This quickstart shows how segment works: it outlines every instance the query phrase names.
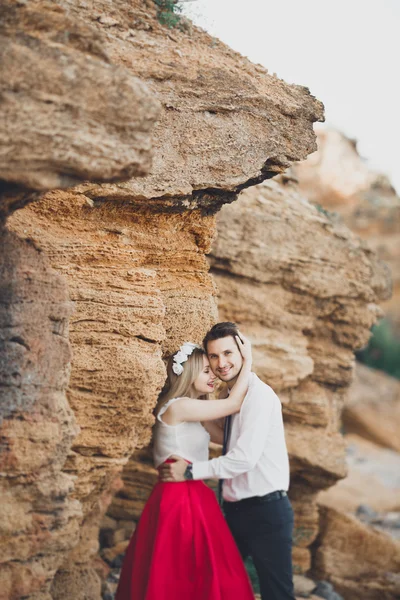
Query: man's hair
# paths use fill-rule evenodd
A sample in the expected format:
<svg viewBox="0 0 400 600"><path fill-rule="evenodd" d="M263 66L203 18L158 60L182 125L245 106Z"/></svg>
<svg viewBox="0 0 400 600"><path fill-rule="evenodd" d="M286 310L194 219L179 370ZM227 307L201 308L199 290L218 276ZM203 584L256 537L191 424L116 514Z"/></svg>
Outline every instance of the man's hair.
<svg viewBox="0 0 400 600"><path fill-rule="evenodd" d="M219 339L231 336L235 339L235 336L238 335L238 327L235 323L231 322L222 322L216 324L208 331L203 340L203 346L207 354L207 346L208 342Z"/></svg>

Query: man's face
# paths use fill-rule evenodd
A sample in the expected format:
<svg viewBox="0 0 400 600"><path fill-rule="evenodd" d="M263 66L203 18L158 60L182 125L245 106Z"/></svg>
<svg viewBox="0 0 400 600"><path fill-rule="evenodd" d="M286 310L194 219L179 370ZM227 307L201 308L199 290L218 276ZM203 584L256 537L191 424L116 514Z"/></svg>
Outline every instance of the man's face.
<svg viewBox="0 0 400 600"><path fill-rule="evenodd" d="M214 374L221 380L227 383L235 379L238 375L241 369L243 362L242 356L232 335L215 340L209 341L207 345L207 353L211 368Z"/></svg>

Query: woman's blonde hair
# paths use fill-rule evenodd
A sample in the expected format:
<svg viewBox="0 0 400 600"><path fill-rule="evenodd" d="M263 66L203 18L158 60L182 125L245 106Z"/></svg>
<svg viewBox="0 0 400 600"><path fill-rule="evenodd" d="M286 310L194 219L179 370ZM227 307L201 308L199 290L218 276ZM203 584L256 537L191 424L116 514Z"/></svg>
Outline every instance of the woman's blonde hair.
<svg viewBox="0 0 400 600"><path fill-rule="evenodd" d="M206 354L202 348L195 348L192 353L184 363L182 363L183 371L180 375L176 375L173 371L173 361L174 355L170 357L167 366L167 380L163 391L159 399L156 409L156 415L164 404L173 398L187 397L194 398L208 398L207 394L200 396L194 389L193 385L199 375L204 367L204 363L203 358Z"/></svg>

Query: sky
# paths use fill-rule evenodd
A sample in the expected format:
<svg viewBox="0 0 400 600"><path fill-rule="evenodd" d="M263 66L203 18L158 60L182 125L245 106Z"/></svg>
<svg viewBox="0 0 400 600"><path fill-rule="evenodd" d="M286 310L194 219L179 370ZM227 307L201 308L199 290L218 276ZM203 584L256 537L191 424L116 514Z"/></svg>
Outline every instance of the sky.
<svg viewBox="0 0 400 600"><path fill-rule="evenodd" d="M325 106L326 125L340 130L349 137L357 140L359 152L371 169L387 174L399 194L400 191L400 0L183 0L183 12L198 25L252 61L261 64L287 82L305 85Z"/></svg>

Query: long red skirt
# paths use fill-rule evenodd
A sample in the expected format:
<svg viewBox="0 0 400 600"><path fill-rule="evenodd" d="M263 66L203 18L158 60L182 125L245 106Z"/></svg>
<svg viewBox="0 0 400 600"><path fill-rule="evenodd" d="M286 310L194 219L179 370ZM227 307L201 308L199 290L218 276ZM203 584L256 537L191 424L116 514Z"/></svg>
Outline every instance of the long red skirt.
<svg viewBox="0 0 400 600"><path fill-rule="evenodd" d="M254 595L242 559L213 492L201 481L186 481L181 483L166 483L158 482L153 489L126 552L115 600L254 600Z"/></svg>

